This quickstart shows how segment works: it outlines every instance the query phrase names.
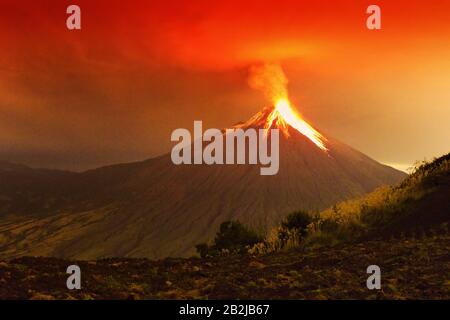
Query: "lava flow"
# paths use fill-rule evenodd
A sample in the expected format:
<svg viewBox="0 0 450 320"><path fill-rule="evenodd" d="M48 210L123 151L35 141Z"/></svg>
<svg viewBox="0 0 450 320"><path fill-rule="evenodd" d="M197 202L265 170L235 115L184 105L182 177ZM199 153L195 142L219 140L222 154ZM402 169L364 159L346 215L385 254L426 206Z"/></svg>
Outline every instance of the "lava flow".
<svg viewBox="0 0 450 320"><path fill-rule="evenodd" d="M293 128L312 141L317 147L326 152L329 151L325 144L326 138L305 121L301 117L293 108L290 103L288 97L288 90L287 88L288 80L280 64L276 63L268 63L251 67L248 81L251 87L264 93L266 97L274 106L267 118L265 122L265 127L266 131L274 125L283 132L287 138L289 135L289 126Z"/></svg>
<svg viewBox="0 0 450 320"><path fill-rule="evenodd" d="M325 137L316 130L299 116L293 109L287 99L282 98L277 101L274 108L267 118L265 129L267 130L272 127L273 123L275 122L277 128L279 128L285 135L289 137L288 126L291 126L309 139L318 147L326 152L328 150L325 144Z"/></svg>

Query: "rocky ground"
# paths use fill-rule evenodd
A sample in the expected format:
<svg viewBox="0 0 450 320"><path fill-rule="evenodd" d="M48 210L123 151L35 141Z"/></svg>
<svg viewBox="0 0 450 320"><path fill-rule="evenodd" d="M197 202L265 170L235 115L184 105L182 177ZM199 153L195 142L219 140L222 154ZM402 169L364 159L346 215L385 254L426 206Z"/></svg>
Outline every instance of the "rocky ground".
<svg viewBox="0 0 450 320"><path fill-rule="evenodd" d="M26 257L6 262L0 262L0 299L450 299L450 234L423 236L419 238L407 238L372 241L356 244L341 245L330 248L323 248L308 252L294 250L263 256L234 256L205 259L168 259L157 261L118 258L93 261L70 261L51 258L36 258ZM82 273L82 290L69 291L66 287L66 267L72 264L80 265ZM366 267L373 264L379 265L382 273L382 290L368 290L366 286Z"/></svg>

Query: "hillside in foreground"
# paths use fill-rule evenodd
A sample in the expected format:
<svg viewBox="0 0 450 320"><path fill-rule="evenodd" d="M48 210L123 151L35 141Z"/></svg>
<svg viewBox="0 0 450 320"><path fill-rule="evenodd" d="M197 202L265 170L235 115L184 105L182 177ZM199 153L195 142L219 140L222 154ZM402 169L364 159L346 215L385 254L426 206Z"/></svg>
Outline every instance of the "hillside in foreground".
<svg viewBox="0 0 450 320"><path fill-rule="evenodd" d="M24 258L0 263L0 299L190 299L450 299L450 257L447 252L450 245L450 233L431 234L418 238L393 238L389 240L379 240L320 249L305 253L295 250L257 257L241 255L203 259L168 259L157 261L142 259L113 259L77 262L50 258ZM69 291L66 287L66 267L73 263L78 264L82 271L82 290ZM373 263L379 265L382 273L382 290L368 290L366 286L366 268Z"/></svg>
<svg viewBox="0 0 450 320"><path fill-rule="evenodd" d="M422 165L398 186L381 189L360 199L340 203L318 214L302 235L294 238L299 242L290 247L280 247L276 250L243 254L225 254L221 252L217 255L204 258L186 258L154 260L131 258L117 258L81 261L38 257L24 257L0 263L0 299L450 299L450 240L449 171L450 153L432 162ZM82 290L69 291L66 287L66 268L73 264L80 266L82 274ZM378 265L381 269L381 290L368 290L366 286L367 268L371 265ZM260 245L270 247L271 242L266 238Z"/></svg>

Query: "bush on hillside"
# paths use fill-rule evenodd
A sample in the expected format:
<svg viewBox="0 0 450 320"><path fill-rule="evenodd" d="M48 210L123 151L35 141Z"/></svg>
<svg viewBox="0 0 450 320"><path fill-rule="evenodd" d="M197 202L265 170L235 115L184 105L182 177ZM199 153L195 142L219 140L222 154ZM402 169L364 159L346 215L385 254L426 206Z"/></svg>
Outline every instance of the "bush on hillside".
<svg viewBox="0 0 450 320"><path fill-rule="evenodd" d="M291 248L297 247L307 235L311 225L315 220L312 214L301 210L289 214L285 217L278 227L272 229L263 241L253 246L248 252L252 254L263 254Z"/></svg>
<svg viewBox="0 0 450 320"><path fill-rule="evenodd" d="M300 236L304 236L307 232L308 225L312 223L313 221L312 217L308 212L304 211L297 211L291 213L284 219L282 223L282 227L288 230L295 230Z"/></svg>
<svg viewBox="0 0 450 320"><path fill-rule="evenodd" d="M214 256L229 253L234 254L247 252L249 247L263 240L258 234L238 221L226 221L221 224L219 230L215 236L214 243L210 246L204 243L200 244L196 246L197 251L201 257Z"/></svg>

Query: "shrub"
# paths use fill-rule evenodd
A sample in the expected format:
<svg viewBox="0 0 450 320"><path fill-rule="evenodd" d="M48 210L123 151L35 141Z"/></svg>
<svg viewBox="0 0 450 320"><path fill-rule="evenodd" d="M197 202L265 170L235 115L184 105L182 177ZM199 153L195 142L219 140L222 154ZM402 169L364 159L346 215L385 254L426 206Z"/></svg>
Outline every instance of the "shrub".
<svg viewBox="0 0 450 320"><path fill-rule="evenodd" d="M232 252L239 251L247 246L252 245L262 240L257 234L238 221L228 221L221 224L219 231L216 235L214 243L215 249L221 250L226 249Z"/></svg>
<svg viewBox="0 0 450 320"><path fill-rule="evenodd" d="M315 219L311 214L305 211L298 211L288 214L278 227L272 229L264 240L264 241L253 246L248 252L252 254L265 254L278 251L285 249L296 248L309 232Z"/></svg>
<svg viewBox="0 0 450 320"><path fill-rule="evenodd" d="M210 246L204 243L196 246L197 251L201 257L216 256L225 253L246 253L249 247L254 245L262 240L262 237L238 221L226 221L221 224L219 230L215 236L214 243Z"/></svg>
<svg viewBox="0 0 450 320"><path fill-rule="evenodd" d="M313 221L312 216L308 213L304 211L295 211L297 212L290 213L285 219L282 223L282 227L288 230L293 231L297 231L300 236L304 236L307 232L308 225L312 223Z"/></svg>
<svg viewBox="0 0 450 320"><path fill-rule="evenodd" d="M195 247L197 251L201 258L204 258L208 256L208 250L209 248L207 244L206 243L202 243L195 246Z"/></svg>
<svg viewBox="0 0 450 320"><path fill-rule="evenodd" d="M323 233L324 232L332 234L336 234L338 231L340 226L339 223L332 219L328 218L320 221L320 229Z"/></svg>

